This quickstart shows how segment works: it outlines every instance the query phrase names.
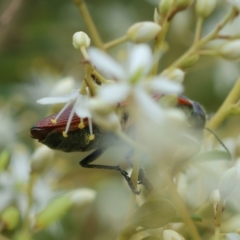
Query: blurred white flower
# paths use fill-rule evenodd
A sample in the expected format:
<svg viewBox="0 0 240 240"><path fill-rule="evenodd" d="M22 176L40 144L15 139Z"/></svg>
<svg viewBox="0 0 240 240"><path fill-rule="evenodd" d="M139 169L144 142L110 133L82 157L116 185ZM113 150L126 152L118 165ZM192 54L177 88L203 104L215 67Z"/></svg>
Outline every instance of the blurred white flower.
<svg viewBox="0 0 240 240"><path fill-rule="evenodd" d="M2 172L0 175L0 189L1 187L0 196L0 212L4 208L8 206L10 202L15 201L17 202L17 206L23 214L26 210L27 205L26 196L22 189L26 185L29 178L30 166L29 155L26 149L23 145L18 145L14 144L14 150L11 157L10 163L8 167L9 171Z"/></svg>
<svg viewBox="0 0 240 240"><path fill-rule="evenodd" d="M235 188L238 183L238 173L235 167L233 167L225 172L223 176L221 177L219 185L219 191L222 199L224 200L233 192Z"/></svg>
<svg viewBox="0 0 240 240"><path fill-rule="evenodd" d="M226 240L240 240L240 235L237 233L230 233L226 234Z"/></svg>
<svg viewBox="0 0 240 240"><path fill-rule="evenodd" d="M89 56L92 63L99 71L110 77L117 80L117 82L113 84L103 85L99 90L97 96L100 99L110 104L110 105L126 101L128 102L128 107L141 108L146 112L148 116L158 120L161 119L162 114L162 110L152 98L150 94L155 92L164 93L178 94L182 92L183 88L181 84L170 81L166 78L158 76L150 80L145 81L154 61L153 58L150 47L144 44L134 45L131 50L130 50L126 68L124 68L105 53L97 49L93 48L89 49Z"/></svg>

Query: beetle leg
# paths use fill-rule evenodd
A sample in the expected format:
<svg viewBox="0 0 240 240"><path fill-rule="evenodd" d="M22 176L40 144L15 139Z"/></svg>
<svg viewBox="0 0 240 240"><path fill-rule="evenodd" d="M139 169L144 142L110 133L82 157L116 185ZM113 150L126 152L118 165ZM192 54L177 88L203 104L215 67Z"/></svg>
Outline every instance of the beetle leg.
<svg viewBox="0 0 240 240"><path fill-rule="evenodd" d="M153 189L153 186L152 185L149 181L145 175L144 170L140 165L140 167L138 175L138 184L142 184L150 193ZM134 149L130 149L125 156L126 160L129 164L132 168L133 166L133 165L130 159L133 155L134 153Z"/></svg>
<svg viewBox="0 0 240 240"><path fill-rule="evenodd" d="M83 167L86 168L90 168L103 169L110 170L119 171L123 177L124 177L133 193L137 194L138 196L140 193L140 191L137 191L134 186L132 182L130 177L129 177L127 172L118 166L103 165L93 164L89 164L91 163L97 159L100 155L102 155L106 148L101 148L97 149L93 152L87 156L82 160L78 163Z"/></svg>

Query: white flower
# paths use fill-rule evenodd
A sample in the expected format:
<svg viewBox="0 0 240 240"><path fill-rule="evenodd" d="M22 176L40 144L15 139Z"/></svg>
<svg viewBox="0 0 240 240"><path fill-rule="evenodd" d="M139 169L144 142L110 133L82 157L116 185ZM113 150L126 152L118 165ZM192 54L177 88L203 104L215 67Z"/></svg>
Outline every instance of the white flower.
<svg viewBox="0 0 240 240"><path fill-rule="evenodd" d="M99 89L97 97L102 100L111 104L119 103L124 101L128 101L128 107L132 107L136 108L136 106L141 109L150 117L159 121L162 115L162 110L148 93L150 90L150 94L155 92L162 93L180 93L184 88L178 83L169 81L168 79L161 77L156 77L145 81L150 70L154 62L150 47L144 44L140 44L132 47L126 64L127 68L124 68L105 53L95 48L92 48L88 51L91 62L99 71L112 78L118 80L116 83L112 84L104 85Z"/></svg>
<svg viewBox="0 0 240 240"><path fill-rule="evenodd" d="M78 90L74 90L69 94L64 95L56 97L49 97L43 98L38 100L37 103L42 104L54 104L65 103L65 105L62 109L57 115L55 119L54 118L52 123L57 122L58 118L62 115L65 110L72 105L73 105L72 109L68 118L68 119L65 130L62 134L66 137L73 117L75 112L81 120L81 124L83 124L83 119L88 117L90 136L90 140L94 139L94 137L92 129L92 116L90 111L88 107L88 103L89 97L88 95L83 95L81 94L79 88Z"/></svg>

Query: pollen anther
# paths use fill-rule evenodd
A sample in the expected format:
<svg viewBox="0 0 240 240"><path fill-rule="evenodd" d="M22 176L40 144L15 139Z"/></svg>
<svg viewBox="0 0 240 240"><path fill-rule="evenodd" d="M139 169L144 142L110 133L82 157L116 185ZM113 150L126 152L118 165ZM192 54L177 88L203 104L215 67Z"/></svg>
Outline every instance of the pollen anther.
<svg viewBox="0 0 240 240"><path fill-rule="evenodd" d="M66 131L63 131L62 133L63 137L67 138L68 136Z"/></svg>
<svg viewBox="0 0 240 240"><path fill-rule="evenodd" d="M91 141L95 139L95 135L94 134L90 134L89 137L90 142Z"/></svg>
<svg viewBox="0 0 240 240"><path fill-rule="evenodd" d="M52 119L50 120L52 124L57 124L57 120L56 119Z"/></svg>

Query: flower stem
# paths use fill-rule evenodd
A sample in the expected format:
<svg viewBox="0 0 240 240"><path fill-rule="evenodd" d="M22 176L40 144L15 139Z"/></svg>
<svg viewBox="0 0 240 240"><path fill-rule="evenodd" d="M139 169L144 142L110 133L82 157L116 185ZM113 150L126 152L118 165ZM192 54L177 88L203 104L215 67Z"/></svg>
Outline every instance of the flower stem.
<svg viewBox="0 0 240 240"><path fill-rule="evenodd" d="M195 43L200 40L202 32L203 19L202 17L198 17L196 27L195 36L194 43Z"/></svg>
<svg viewBox="0 0 240 240"><path fill-rule="evenodd" d="M234 104L240 97L240 79L239 77L234 86L225 100L217 112L210 120L207 124L206 127L212 129L210 130L215 130L229 115L231 112L231 108Z"/></svg>
<svg viewBox="0 0 240 240"><path fill-rule="evenodd" d="M126 35L124 36L123 36L112 41L105 44L104 47L106 49L108 49L120 44L126 42L128 39Z"/></svg>
<svg viewBox="0 0 240 240"><path fill-rule="evenodd" d="M201 239L197 231L197 229L190 217L187 209L177 191L176 188L173 183L171 179L169 181L169 186L170 192L172 196L172 198L176 207L184 222L189 231L190 236L191 234L191 239L196 240L201 240Z"/></svg>
<svg viewBox="0 0 240 240"><path fill-rule="evenodd" d="M101 49L104 50L104 45L101 39L96 27L90 14L84 1L85 0L74 0L86 24L90 33L92 39L96 46Z"/></svg>
<svg viewBox="0 0 240 240"><path fill-rule="evenodd" d="M209 34L198 41L195 41L191 47L179 58L168 67L168 68L170 71L174 69L175 68L180 67L182 63L188 59L188 57L195 53L198 50L204 45L210 41L214 39L218 36L219 31L231 20L236 16L236 10L234 9L232 9L224 18L213 30L213 31L209 33Z"/></svg>
<svg viewBox="0 0 240 240"><path fill-rule="evenodd" d="M170 22L166 20L165 20L162 25L162 29L159 34L156 38L154 46L154 56L157 56L158 54L158 60L154 65L151 70L151 75L156 75L158 69L159 59L161 55L160 52L161 48L163 44L168 30L170 25Z"/></svg>

